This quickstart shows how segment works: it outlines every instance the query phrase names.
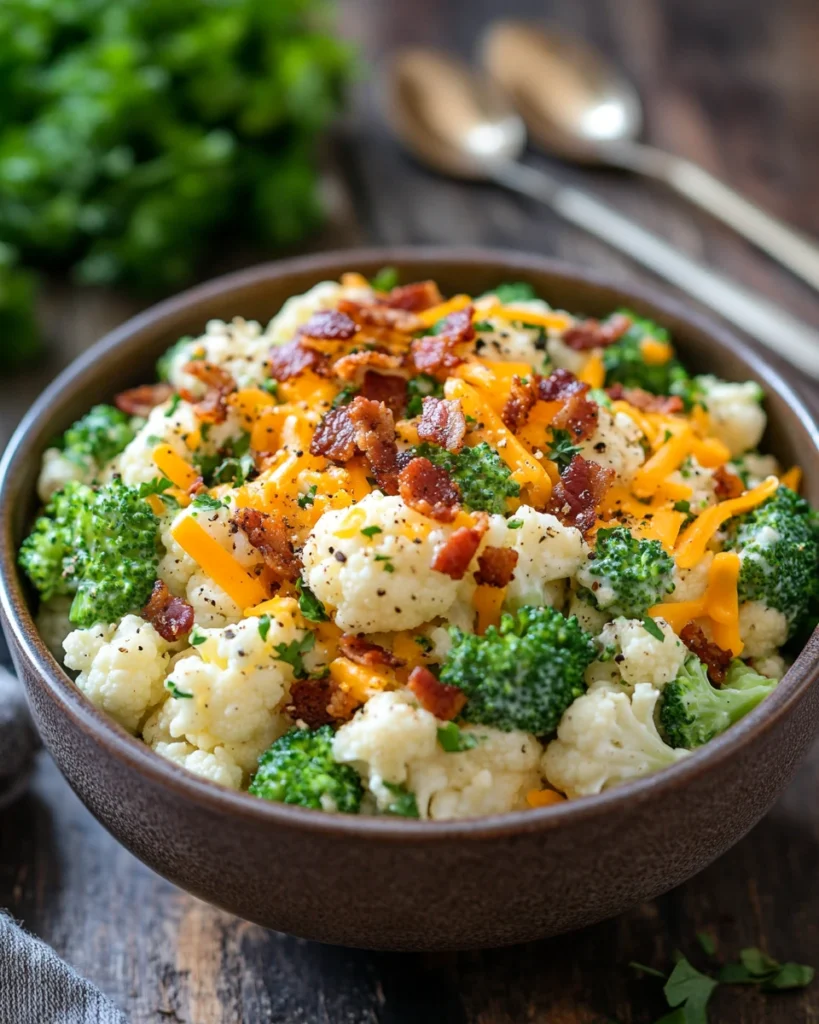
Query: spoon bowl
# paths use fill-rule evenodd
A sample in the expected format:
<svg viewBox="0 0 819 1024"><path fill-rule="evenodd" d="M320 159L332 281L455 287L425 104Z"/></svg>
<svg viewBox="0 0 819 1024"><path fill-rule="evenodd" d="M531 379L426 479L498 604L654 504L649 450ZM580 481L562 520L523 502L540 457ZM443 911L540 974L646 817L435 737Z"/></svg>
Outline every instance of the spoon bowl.
<svg viewBox="0 0 819 1024"><path fill-rule="evenodd" d="M561 156L584 162L601 162L608 159L600 148L639 139L643 126L643 110L638 93L629 81L596 50L579 40L554 30L545 31L538 26L516 21L503 21L494 25L484 36L481 47L483 64L493 80L519 110L534 136L546 147Z"/></svg>
<svg viewBox="0 0 819 1024"><path fill-rule="evenodd" d="M394 56L384 75L387 116L405 147L423 162L443 173L466 179L485 179L491 177L493 169L509 164L519 158L526 145L526 129L523 120L490 82L472 75L466 66L454 59L423 48L404 49Z"/></svg>

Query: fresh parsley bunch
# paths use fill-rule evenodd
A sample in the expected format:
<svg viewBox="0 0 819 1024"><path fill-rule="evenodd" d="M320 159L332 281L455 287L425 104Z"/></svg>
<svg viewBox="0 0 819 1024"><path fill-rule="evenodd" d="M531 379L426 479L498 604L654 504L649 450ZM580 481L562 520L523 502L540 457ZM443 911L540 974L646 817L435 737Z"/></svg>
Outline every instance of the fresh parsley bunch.
<svg viewBox="0 0 819 1024"><path fill-rule="evenodd" d="M320 217L314 149L317 136L338 109L352 64L349 48L325 31L322 0L143 0L6 0L0 7L0 242L19 253L22 263L42 267L71 267L76 280L99 284L124 283L146 291L168 290L186 283L228 227L237 235L272 247L293 243L315 226ZM19 309L23 280L0 267L0 321ZM3 357L17 345L4 330Z"/></svg>

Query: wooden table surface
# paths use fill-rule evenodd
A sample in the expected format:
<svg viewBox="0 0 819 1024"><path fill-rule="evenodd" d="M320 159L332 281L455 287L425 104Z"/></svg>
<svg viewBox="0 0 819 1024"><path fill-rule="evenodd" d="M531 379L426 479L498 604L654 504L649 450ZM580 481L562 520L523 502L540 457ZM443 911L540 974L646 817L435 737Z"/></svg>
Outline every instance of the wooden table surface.
<svg viewBox="0 0 819 1024"><path fill-rule="evenodd" d="M43 753L29 795L0 817L0 903L115 999L135 1024L164 1021L192 1024L267 1022L520 1024L525 1022L651 1022L663 1013L658 983L638 980L626 965L631 959L666 966L675 948L696 954L695 931L711 930L728 956L745 945L760 944L776 955L819 965L819 747L775 808L744 841L709 869L665 897L579 934L506 950L445 955L376 954L325 947L263 930L209 907L156 876L117 844L90 816ZM699 161L776 213L819 237L819 124L819 5L813 0L557 0L549 1L344 0L342 28L374 60L399 43L438 43L468 56L482 26L495 12L546 15L602 45L634 75L643 93L651 139ZM405 159L378 124L370 82L358 85L355 107L333 147L328 187L334 222L320 241L324 246L393 243L491 244L551 254L631 280L649 276L539 208L488 187L453 183L428 174ZM719 266L818 325L819 302L803 287L722 228L654 186L603 172L560 169L566 179L581 182L698 258ZM63 363L136 307L123 297L78 291L56 283L42 308L54 351L37 369L6 383L0 419L0 443L24 408ZM819 981L807 992L768 998L737 989L717 994L712 1022L819 1022ZM610 863L601 849L600 871L625 871L629 866Z"/></svg>

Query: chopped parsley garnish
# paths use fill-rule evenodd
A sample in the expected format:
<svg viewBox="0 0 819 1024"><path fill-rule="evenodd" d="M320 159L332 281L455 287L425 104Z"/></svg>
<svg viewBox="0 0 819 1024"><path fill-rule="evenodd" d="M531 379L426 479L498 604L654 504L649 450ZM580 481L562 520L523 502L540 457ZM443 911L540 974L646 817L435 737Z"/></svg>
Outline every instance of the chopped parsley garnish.
<svg viewBox="0 0 819 1024"><path fill-rule="evenodd" d="M644 628L652 637L661 642L664 642L665 636L661 628L654 619L647 615L642 622Z"/></svg>
<svg viewBox="0 0 819 1024"><path fill-rule="evenodd" d="M527 283L521 282L506 282L499 285L485 294L488 295L494 295L500 303L505 304L526 301L530 301L537 298L534 288Z"/></svg>
<svg viewBox="0 0 819 1024"><path fill-rule="evenodd" d="M398 272L396 268L388 266L380 269L375 276L371 279L370 283L374 291L385 293L390 291L398 285Z"/></svg>
<svg viewBox="0 0 819 1024"><path fill-rule="evenodd" d="M415 635L413 638L415 642L421 649L425 653L430 653L433 649L433 644L429 637L421 635Z"/></svg>
<svg viewBox="0 0 819 1024"><path fill-rule="evenodd" d="M408 380L407 385L407 391L408 399L406 416L410 418L421 415L423 398L429 396L442 398L444 394L443 385L432 376L425 374L420 374Z"/></svg>
<svg viewBox="0 0 819 1024"><path fill-rule="evenodd" d="M269 394L274 397L278 397L278 381L272 378L268 378L261 381L260 387Z"/></svg>
<svg viewBox="0 0 819 1024"><path fill-rule="evenodd" d="M190 644L194 646L198 646L205 642L207 638L194 629L190 635L189 640Z"/></svg>
<svg viewBox="0 0 819 1024"><path fill-rule="evenodd" d="M193 699L193 694L180 689L175 681L171 679L167 679L164 684L166 688L174 698L181 699Z"/></svg>
<svg viewBox="0 0 819 1024"><path fill-rule="evenodd" d="M516 530L522 528L523 524L523 520L518 518L514 518L507 521L507 529Z"/></svg>
<svg viewBox="0 0 819 1024"><path fill-rule="evenodd" d="M375 535L383 532L382 528L376 525L372 525L361 529L360 533L369 538L371 538Z"/></svg>
<svg viewBox="0 0 819 1024"><path fill-rule="evenodd" d="M354 384L349 384L342 389L333 399L331 406L334 409L344 406L350 403L357 393L358 389Z"/></svg>
<svg viewBox="0 0 819 1024"><path fill-rule="evenodd" d="M462 732L455 722L448 722L446 725L437 729L438 742L445 752L450 753L462 752L474 748L478 741L474 735Z"/></svg>
<svg viewBox="0 0 819 1024"><path fill-rule="evenodd" d="M393 798L389 804L384 810L385 814L414 818L419 818L420 816L415 795L400 784L385 782L383 784Z"/></svg>
<svg viewBox="0 0 819 1024"><path fill-rule="evenodd" d="M474 330L479 333L483 333L492 332L494 329L492 323L486 320L482 320L473 323Z"/></svg>
<svg viewBox="0 0 819 1024"><path fill-rule="evenodd" d="M314 504L315 497L317 490L317 485L314 484L309 487L307 492L299 496L297 500L298 506L303 509L310 507Z"/></svg>
<svg viewBox="0 0 819 1024"><path fill-rule="evenodd" d="M750 947L740 951L740 962L725 964L721 969L718 976L721 983L759 985L763 991L778 991L806 987L813 979L815 972L813 967L792 962L780 963L756 947Z"/></svg>
<svg viewBox="0 0 819 1024"><path fill-rule="evenodd" d="M300 577L296 582L295 586L298 594L298 605L301 613L305 619L316 623L321 622L328 621L329 617L326 612L322 603L313 593Z"/></svg>
<svg viewBox="0 0 819 1024"><path fill-rule="evenodd" d="M675 511L680 512L687 514L690 513L691 506L689 500L679 500L674 503L673 508Z"/></svg>
<svg viewBox="0 0 819 1024"><path fill-rule="evenodd" d="M295 678L300 679L307 678L308 674L303 662L303 655L312 650L315 644L315 633L308 632L299 640L293 640L289 644L283 643L275 645L276 658L292 667Z"/></svg>
<svg viewBox="0 0 819 1024"><path fill-rule="evenodd" d="M215 497L204 491L196 495L191 503L193 507L198 509L215 511L224 507L223 503L220 499Z"/></svg>
<svg viewBox="0 0 819 1024"><path fill-rule="evenodd" d="M166 418L170 418L176 411L181 401L181 397L178 393L174 393L171 398L169 406L164 415Z"/></svg>
<svg viewBox="0 0 819 1024"><path fill-rule="evenodd" d="M263 642L266 641L271 625L270 615L264 614L259 619L258 628L258 632Z"/></svg>
<svg viewBox="0 0 819 1024"><path fill-rule="evenodd" d="M383 563L384 572L392 573L396 570L391 560L391 556L386 555L376 554L374 561Z"/></svg>
<svg viewBox="0 0 819 1024"><path fill-rule="evenodd" d="M560 472L566 469L574 457L579 454L581 448L573 443L570 431L563 429L553 429L547 448L547 457L556 464Z"/></svg>

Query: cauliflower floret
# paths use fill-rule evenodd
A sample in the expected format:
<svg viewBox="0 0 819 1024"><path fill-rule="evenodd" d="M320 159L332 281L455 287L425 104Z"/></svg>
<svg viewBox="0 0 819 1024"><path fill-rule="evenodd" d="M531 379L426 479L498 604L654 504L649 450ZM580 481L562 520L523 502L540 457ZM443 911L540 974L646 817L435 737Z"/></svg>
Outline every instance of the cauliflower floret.
<svg viewBox="0 0 819 1024"><path fill-rule="evenodd" d="M572 577L588 557L588 549L579 530L565 526L553 515L539 512L523 504L509 520L497 515L492 516L489 529L485 536L485 544L497 547L509 547L517 551L519 557L505 595L505 607L513 611L523 606L562 605L564 594L562 587L554 587L554 582ZM514 529L509 528L509 522L521 525Z"/></svg>
<svg viewBox="0 0 819 1024"><path fill-rule="evenodd" d="M96 474L96 466L90 458L85 463L69 458L58 448L48 448L43 454L40 472L37 485L37 493L43 504L47 504L55 493L63 488L72 481L90 483Z"/></svg>
<svg viewBox="0 0 819 1024"><path fill-rule="evenodd" d="M56 660L63 661L63 641L73 629L69 619L69 613L71 605L71 598L58 596L47 602L41 603L37 617L37 626L40 636Z"/></svg>
<svg viewBox="0 0 819 1024"><path fill-rule="evenodd" d="M585 367L589 359L593 355L595 350L580 351L573 349L565 343L559 335L549 337L547 344L547 350L550 360L555 367L565 369L578 376Z"/></svg>
<svg viewBox="0 0 819 1024"><path fill-rule="evenodd" d="M714 552L706 551L704 555L695 566L689 569L681 569L675 564L673 576L674 590L663 599L670 602L686 602L699 600L704 595L708 585L708 579L710 568L714 558Z"/></svg>
<svg viewBox="0 0 819 1024"><path fill-rule="evenodd" d="M611 615L595 607L579 596L577 592L571 591L569 605L566 612L566 616L576 616L581 627L588 633L595 635L599 634L607 622L611 620Z"/></svg>
<svg viewBox="0 0 819 1024"><path fill-rule="evenodd" d="M241 767L234 762L223 747L218 747L212 752L205 752L185 742L166 742L160 741L151 746L157 753L189 771L205 779L236 790L241 788L244 774Z"/></svg>
<svg viewBox="0 0 819 1024"><path fill-rule="evenodd" d="M348 292L338 282L325 281L317 284L305 293L288 298L279 311L268 324L265 333L265 341L269 348L271 341L273 345L285 344L295 337L299 328L305 324L316 311L333 307ZM352 298L352 294L346 296Z"/></svg>
<svg viewBox="0 0 819 1024"><path fill-rule="evenodd" d="M757 447L762 437L766 424L766 415L761 405L764 390L754 381L739 383L722 381L710 374L696 377L703 403L709 414L712 433L728 447L733 457Z"/></svg>
<svg viewBox="0 0 819 1024"><path fill-rule="evenodd" d="M221 745L245 771L251 770L261 752L287 728L287 721L281 713L294 678L292 665L276 656L279 645L297 645L309 635L299 625L295 604L282 602L280 610L272 614L266 636L259 628L260 620L254 616L221 630L197 630L205 640L174 663L165 685L170 694L154 727L169 734L172 739L184 739L195 747L210 752ZM305 664L313 667L312 655L306 655Z"/></svg>
<svg viewBox="0 0 819 1024"><path fill-rule="evenodd" d="M91 701L131 732L135 732L143 716L164 698L163 682L170 658L170 645L157 633L154 627L136 615L126 615L118 625L99 624L88 629L75 630L66 637L64 644L66 667L79 672L76 685Z"/></svg>
<svg viewBox="0 0 819 1024"><path fill-rule="evenodd" d="M160 443L171 447L177 455L190 463L192 454L186 440L199 432L200 422L192 404L180 400L174 411L170 413L170 403L163 403L152 410L145 424L117 458L112 461L103 474L105 480L118 473L126 485L135 485L152 481L160 475L153 458L153 452ZM223 423L213 424L196 451L212 455L243 431L235 413L231 412Z"/></svg>
<svg viewBox="0 0 819 1024"><path fill-rule="evenodd" d="M621 689L600 683L575 700L564 714L558 730L558 738L549 744L540 764L547 780L570 798L592 795L627 781L650 774L687 756L688 750L674 750L662 741L654 721L654 712L660 692L648 683L637 683L631 697Z"/></svg>
<svg viewBox="0 0 819 1024"><path fill-rule="evenodd" d="M670 474L668 478L669 483L683 485L692 488L692 494L688 500L692 514L696 514L716 503L714 471L701 466L694 457L686 459L681 468Z"/></svg>
<svg viewBox="0 0 819 1024"><path fill-rule="evenodd" d="M739 625L740 637L744 644L742 654L743 658L763 658L776 652L788 639L788 621L783 613L766 605L761 600L742 603L739 608Z"/></svg>
<svg viewBox="0 0 819 1024"><path fill-rule="evenodd" d="M230 373L241 388L256 383L265 376L264 368L270 346L270 339L263 333L259 323L235 317L230 323L215 319L207 322L204 335L177 344L171 351L167 360L166 372L169 381L178 389L186 388L194 391L200 387L198 380L183 371L183 367L195 356L222 367Z"/></svg>
<svg viewBox="0 0 819 1024"><path fill-rule="evenodd" d="M444 723L416 705L411 695L405 692L383 692L374 696L354 718L337 732L333 744L333 756L339 762L350 763L358 770L380 808L384 809L394 797L386 784L402 785L415 794L420 817L437 819L470 817L484 814L501 813L523 806L526 792L541 785L538 766L542 748L534 737L519 731L505 732L482 726L462 727L463 737L473 736L476 742L472 749L449 754L437 743L437 731Z"/></svg>
<svg viewBox="0 0 819 1024"><path fill-rule="evenodd" d="M233 506L223 506L218 509L202 509L193 504L164 520L160 538L166 551L159 564L158 575L175 595L185 598L193 606L196 624L207 627L221 627L241 620L243 611L224 590L215 583L179 545L174 539L173 530L185 517L194 516L200 526L235 558L242 567L252 572L263 564L263 557L249 542L244 532L231 527L230 518L235 510Z"/></svg>
<svg viewBox="0 0 819 1024"><path fill-rule="evenodd" d="M767 656L754 659L752 666L755 671L761 675L774 679L781 680L788 668L788 665L783 657L777 654L772 654Z"/></svg>
<svg viewBox="0 0 819 1024"><path fill-rule="evenodd" d="M647 631L642 621L620 617L607 624L600 633L599 642L607 647L613 647L618 651L613 660L623 681L627 684L647 683L659 690L675 678L689 652L667 622L660 618L653 620L663 634L663 641L659 640Z"/></svg>
<svg viewBox="0 0 819 1024"><path fill-rule="evenodd" d="M492 330L482 330L476 333L475 351L478 356L489 361L526 363L539 373L544 371L547 358L541 330L537 327L527 327L502 319L489 316L484 322L491 325ZM527 308L539 307L534 311L541 312L548 312L548 306L541 302L520 303Z"/></svg>
<svg viewBox="0 0 819 1024"><path fill-rule="evenodd" d="M640 443L642 435L640 430L631 418L622 412L613 413L600 406L597 426L594 433L580 445L580 456L613 470L618 478L618 483L628 483L645 460L645 453Z"/></svg>
<svg viewBox="0 0 819 1024"><path fill-rule="evenodd" d="M372 633L412 629L438 616L446 616L458 596L459 582L431 569L437 547L452 533L452 527L434 527L430 520L411 509L398 497L388 497L374 490L351 509L327 511L319 518L302 551L306 583L325 606L333 610L336 623L346 631ZM381 531L369 536L361 531L372 527Z"/></svg>
<svg viewBox="0 0 819 1024"><path fill-rule="evenodd" d="M733 469L743 480L746 488L750 489L757 486L770 476L779 476L781 472L781 467L777 459L771 455L763 455L756 452L748 452L729 464L729 469Z"/></svg>

